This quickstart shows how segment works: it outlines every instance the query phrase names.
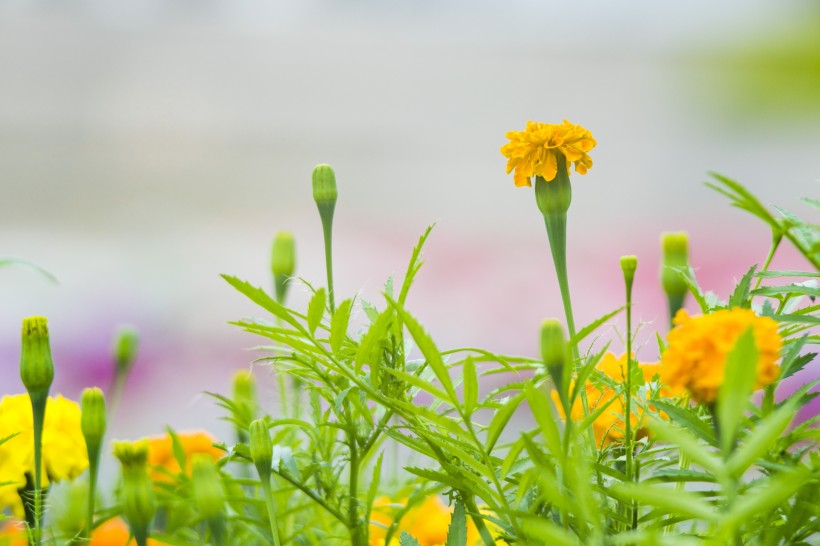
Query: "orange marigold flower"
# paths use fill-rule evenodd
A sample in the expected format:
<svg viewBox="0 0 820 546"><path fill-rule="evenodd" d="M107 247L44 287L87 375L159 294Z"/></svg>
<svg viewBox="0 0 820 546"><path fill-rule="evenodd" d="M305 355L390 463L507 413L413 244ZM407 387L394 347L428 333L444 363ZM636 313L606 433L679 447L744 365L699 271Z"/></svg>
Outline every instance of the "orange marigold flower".
<svg viewBox="0 0 820 546"><path fill-rule="evenodd" d="M152 474L152 479L156 481L170 481L168 473L179 474L181 469L173 451L173 442L169 433L161 436L151 438L149 445L148 466L157 468ZM197 454L204 454L210 456L212 460L216 461L224 455L223 451L213 446L217 440L211 435L204 431L177 432L176 434L184 449L186 456L186 466L185 473L190 475L192 455Z"/></svg>
<svg viewBox="0 0 820 546"><path fill-rule="evenodd" d="M574 125L565 120L560 124L551 124L528 121L524 131L510 131L505 136L511 141L501 148L501 152L508 160L506 170L508 174L514 171L514 181L517 186L531 186L532 176L540 176L549 182L557 177L558 167L558 154L562 155L568 164L574 164L576 172L584 175L592 165L592 159L586 154L597 144L589 131L579 125Z"/></svg>
<svg viewBox="0 0 820 546"><path fill-rule="evenodd" d="M661 372L663 380L671 386L685 388L696 402L709 403L713 402L724 379L726 358L743 332L751 326L759 355L755 388L759 389L774 382L780 371L776 363L782 346L782 340L778 332L777 323L771 318L757 316L752 310L735 308L730 310L722 310L706 315L690 317L684 309L677 313L673 322L677 326L668 333L668 348L663 354Z"/></svg>
<svg viewBox="0 0 820 546"><path fill-rule="evenodd" d="M136 542L133 538L129 541L130 532L126 523L120 518L114 518L105 522L94 530L90 542L90 546L136 546ZM0 529L0 546L27 546L28 542L24 523L20 521L11 521ZM148 546L162 546L168 544L148 538Z"/></svg>
<svg viewBox="0 0 820 546"><path fill-rule="evenodd" d="M623 395L616 397L616 390L606 386L597 386L588 381L586 385L586 393L590 412L594 412L599 407L608 403L607 407L593 423L593 430L597 445L603 447L623 439L625 430L623 416L625 412ZM624 381L627 368L626 354L617 357L612 353L606 353L595 368L618 384ZM650 382L660 371L660 363L638 363L645 382ZM573 405L571 414L573 420L580 421L584 419L584 412L580 399L576 399ZM684 391L663 384L660 388L660 396L669 397L679 396ZM632 427L637 426L641 409L633 405L633 413L630 420ZM552 396L560 415L565 418L564 412L557 392L553 391ZM645 434L645 429L640 429L637 434L641 436ZM647 391L647 396L651 395L651 391Z"/></svg>
<svg viewBox="0 0 820 546"><path fill-rule="evenodd" d="M375 501L371 514L370 537L370 546L398 546L401 533L405 531L414 537L421 546L443 546L446 541L451 520L452 508L446 506L440 497L436 495L432 495L419 504L410 509L401 519L397 531L392 537L389 544L385 544L386 530L392 523L398 510L405 504L406 500L395 503L387 497L381 497ZM481 544L480 536L471 518L467 520L467 545L472 546ZM487 521L488 530L495 535L499 533L501 529ZM497 540L496 545L507 545L505 541Z"/></svg>

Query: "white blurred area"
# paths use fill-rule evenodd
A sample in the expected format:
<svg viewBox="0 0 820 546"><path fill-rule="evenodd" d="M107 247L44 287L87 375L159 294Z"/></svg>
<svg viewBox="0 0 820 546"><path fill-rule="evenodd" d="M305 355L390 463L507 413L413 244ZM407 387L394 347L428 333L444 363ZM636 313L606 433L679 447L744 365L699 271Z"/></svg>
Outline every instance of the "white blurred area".
<svg viewBox="0 0 820 546"><path fill-rule="evenodd" d="M83 386L110 381L109 346L118 324L133 324L142 333L142 352L117 420L119 435L158 434L164 424L225 430L220 411L201 390L227 391L232 371L249 365L259 340L239 332L226 322L260 312L217 276L228 272L268 287L269 245L276 230L293 230L298 243L298 273L317 285L324 284L321 228L310 193L310 171L320 161L335 166L340 193L335 222L336 286L341 297L357 293L380 304L379 293L388 275L402 275L415 240L429 223L437 222L409 306L442 347L477 346L534 357L540 320L562 314L542 221L529 190L515 188L499 152L506 131L522 129L528 119L557 123L566 118L591 130L598 142L588 176L573 175L574 200L569 219L570 275L578 323L585 323L622 303L619 255L639 256L635 306L644 326L645 358L652 360L654 331L666 332L664 300L657 282L660 231L689 230L694 264L704 287L723 295L751 264L763 262L769 243L768 228L702 185L711 170L742 181L767 204L778 204L816 222L797 198L817 195L820 125L816 107L802 116L779 117L773 109L789 97L772 96L741 115L727 113L732 103L710 78L735 67L702 65L711 54L754 42L763 31L787 30L805 15L809 2L692 2L398 1L24 1L6 0L0 4L0 252L38 263L60 279L56 287L26 269L0 269L0 394L18 392L19 326L23 317L38 314L50 317L59 391L76 398ZM784 245L773 266L805 270L805 262ZM289 301L298 308L306 306L306 290L296 287ZM274 383L263 369L259 380Z"/></svg>

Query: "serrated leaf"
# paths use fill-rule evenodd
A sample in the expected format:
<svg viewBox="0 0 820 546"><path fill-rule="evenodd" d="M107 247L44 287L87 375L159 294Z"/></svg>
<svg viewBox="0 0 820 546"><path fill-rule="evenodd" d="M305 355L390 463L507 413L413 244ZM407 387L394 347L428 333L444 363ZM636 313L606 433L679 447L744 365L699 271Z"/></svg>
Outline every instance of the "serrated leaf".
<svg viewBox="0 0 820 546"><path fill-rule="evenodd" d="M383 338L393 316L393 311L390 309L385 309L372 323L360 342L357 351L354 363L354 368L357 373L361 371L362 366L366 363L370 365L370 369L371 383L374 388L378 388L380 377L381 356L379 343Z"/></svg>
<svg viewBox="0 0 820 546"><path fill-rule="evenodd" d="M400 538L400 546L420 546L419 542L412 536L406 531L402 531Z"/></svg>
<svg viewBox="0 0 820 546"><path fill-rule="evenodd" d="M381 474L384 452L380 452L375 462L372 474L371 481L368 491L368 506L372 506L373 503L379 491L381 479Z"/></svg>
<svg viewBox="0 0 820 546"><path fill-rule="evenodd" d="M759 355L752 327L748 327L739 337L726 359L724 380L719 389L717 403L717 417L720 424L720 438L721 448L726 457L731 452L737 430L754 386L757 375L757 366Z"/></svg>
<svg viewBox="0 0 820 546"><path fill-rule="evenodd" d="M712 428L687 409L676 406L660 400L652 400L652 405L667 414L672 421L684 426L685 428L711 445L717 445L717 441Z"/></svg>
<svg viewBox="0 0 820 546"><path fill-rule="evenodd" d="M722 466L721 461L702 446L698 442L688 431L676 427L654 418L649 418L646 423L654 433L657 439L667 442L676 446L693 462L700 465L707 470L716 474L722 472Z"/></svg>
<svg viewBox="0 0 820 546"><path fill-rule="evenodd" d="M757 277L767 278L790 277L809 277L820 278L820 273L816 272L812 272L783 270L770 270L766 271L760 271L754 274Z"/></svg>
<svg viewBox="0 0 820 546"><path fill-rule="evenodd" d="M763 205L759 202L755 196L739 183L726 177L716 173L709 173L718 183L713 183L707 182L706 185L711 188L728 197L732 201L732 205L751 213L770 225L774 230L778 231L782 228L779 223Z"/></svg>
<svg viewBox="0 0 820 546"><path fill-rule="evenodd" d="M524 393L526 398L548 448L553 455L557 457L561 457L563 451L558 427L553 417L547 397L530 382L525 385Z"/></svg>
<svg viewBox="0 0 820 546"><path fill-rule="evenodd" d="M681 278L704 314L709 312L710 306L697 281L693 268L690 265L685 267L673 267L671 268L679 273Z"/></svg>
<svg viewBox="0 0 820 546"><path fill-rule="evenodd" d="M729 308L750 308L751 303L750 298L751 280L758 266L754 265L745 273L735 288L729 299Z"/></svg>
<svg viewBox="0 0 820 546"><path fill-rule="evenodd" d="M579 343L595 330L624 309L626 307L622 306L607 313L585 326L580 330L570 339L568 343L577 345Z"/></svg>
<svg viewBox="0 0 820 546"><path fill-rule="evenodd" d="M795 470L784 471L774 476L761 488L755 488L749 491L735 502L731 510L724 520L730 525L748 521L757 514L768 511L781 506L797 491L811 480L811 474L802 467Z"/></svg>
<svg viewBox="0 0 820 546"><path fill-rule="evenodd" d="M620 483L612 486L609 491L617 497L626 498L645 504L657 507L670 514L683 515L693 518L708 521L714 521L719 518L719 514L715 512L714 507L704 501L701 496L690 492L663 487L644 484Z"/></svg>
<svg viewBox="0 0 820 546"><path fill-rule="evenodd" d="M420 237L415 247L414 247L402 285L397 302L401 306L403 306L410 288L417 273L423 264L420 258L422 249L435 225L434 223L426 228L425 232Z"/></svg>
<svg viewBox="0 0 820 546"><path fill-rule="evenodd" d="M274 300L263 290L233 276L222 274L221 276L236 289L257 304L300 332L305 333L303 326L294 318L289 310Z"/></svg>
<svg viewBox="0 0 820 546"><path fill-rule="evenodd" d="M788 285L762 287L751 291L752 295L764 296L799 295L806 295L812 297L820 297L820 288L813 286L809 286L802 284L786 284Z"/></svg>
<svg viewBox="0 0 820 546"><path fill-rule="evenodd" d="M334 353L338 353L346 336L349 322L352 305L353 303L351 299L345 299L338 307L332 317L331 323L330 342L331 347Z"/></svg>
<svg viewBox="0 0 820 546"><path fill-rule="evenodd" d="M307 318L307 323L310 334L313 335L316 329L320 323L325 311L326 300L327 296L325 288L319 288L313 295L308 305Z"/></svg>
<svg viewBox="0 0 820 546"><path fill-rule="evenodd" d="M460 497L457 497L447 535L445 546L467 546L467 526L466 515L464 505Z"/></svg>
<svg viewBox="0 0 820 546"><path fill-rule="evenodd" d="M790 399L767 417L759 422L754 430L746 437L744 441L734 452L727 462L727 469L733 476L740 476L764 454L773 447L776 441L795 416L797 411L799 401L795 399Z"/></svg>

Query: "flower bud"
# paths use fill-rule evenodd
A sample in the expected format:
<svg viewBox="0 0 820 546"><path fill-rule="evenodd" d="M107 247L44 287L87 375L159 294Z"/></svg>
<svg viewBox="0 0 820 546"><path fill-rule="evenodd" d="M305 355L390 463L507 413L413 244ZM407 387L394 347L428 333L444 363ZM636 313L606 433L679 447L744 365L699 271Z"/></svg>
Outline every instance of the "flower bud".
<svg viewBox="0 0 820 546"><path fill-rule="evenodd" d="M321 210L323 206L329 207L331 214L337 200L338 195L334 171L330 165L324 164L319 164L314 169L312 176L313 198Z"/></svg>
<svg viewBox="0 0 820 546"><path fill-rule="evenodd" d="M273 447L267 423L261 419L256 419L250 425L250 440L249 444L251 458L255 465L261 479L265 481L269 480L271 471Z"/></svg>
<svg viewBox="0 0 820 546"><path fill-rule="evenodd" d="M562 154L558 154L558 167L556 177L549 182L540 176L536 176L535 183L535 193L537 206L543 215L566 214L571 204L572 194L571 186L566 164L566 160Z"/></svg>
<svg viewBox="0 0 820 546"><path fill-rule="evenodd" d="M47 321L45 317L36 316L23 319L22 329L22 344L20 364L20 373L22 381L27 391L31 394L47 395L54 377L54 367L51 353Z"/></svg>
<svg viewBox="0 0 820 546"><path fill-rule="evenodd" d="M115 339L114 352L115 361L118 375L127 375L136 359L139 341L138 333L131 328L123 327L118 332Z"/></svg>
<svg viewBox="0 0 820 546"><path fill-rule="evenodd" d="M293 235L288 232L280 232L276 234L273 242L271 256L271 269L274 280L276 298L279 303L283 303L287 292L288 281L294 274L296 265L295 242Z"/></svg>
<svg viewBox="0 0 820 546"><path fill-rule="evenodd" d="M128 521L132 532L138 541L142 537L147 537L151 523L157 508L156 501L150 478L148 474L147 463L149 443L147 439L134 442L114 442L113 449L115 457L121 462L123 479L123 483L121 491L121 502L124 516Z"/></svg>
<svg viewBox="0 0 820 546"><path fill-rule="evenodd" d="M248 370L243 369L236 372L233 377L233 401L239 406L248 407L252 407L256 405L256 385L254 375Z"/></svg>
<svg viewBox="0 0 820 546"><path fill-rule="evenodd" d="M225 493L223 487L222 478L216 466L208 455L199 454L193 456L192 465L192 475L193 497L199 512L206 520L218 519L223 512L225 501Z"/></svg>
<svg viewBox="0 0 820 546"><path fill-rule="evenodd" d="M688 267L688 237L686 232L667 232L661 234L661 240L663 253L661 271L661 284L668 298L670 317L674 317L678 310L682 307L688 288L682 276L676 269Z"/></svg>
<svg viewBox="0 0 820 546"><path fill-rule="evenodd" d="M557 390L561 393L563 392L563 375L566 362L566 339L563 326L557 319L547 319L543 321L541 329L541 352L543 361L546 368L552 378Z"/></svg>
<svg viewBox="0 0 820 546"><path fill-rule="evenodd" d="M106 414L105 399L102 390L96 387L87 388L82 392L81 405L82 410L81 417L81 428L86 444L90 459L98 454L106 431Z"/></svg>
<svg viewBox="0 0 820 546"><path fill-rule="evenodd" d="M638 261L636 256L633 256L622 256L620 259L620 263L627 289L630 293L634 280L635 273L638 265Z"/></svg>

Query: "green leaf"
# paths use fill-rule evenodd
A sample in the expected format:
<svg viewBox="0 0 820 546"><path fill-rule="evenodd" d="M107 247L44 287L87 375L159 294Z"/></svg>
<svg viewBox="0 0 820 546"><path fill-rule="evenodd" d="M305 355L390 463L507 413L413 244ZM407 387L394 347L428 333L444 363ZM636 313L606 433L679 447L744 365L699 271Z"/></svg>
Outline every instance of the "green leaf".
<svg viewBox="0 0 820 546"><path fill-rule="evenodd" d="M241 293L263 308L293 327L300 332L305 333L303 326L296 320L288 309L275 301L263 290L237 278L233 276L222 274L221 276L230 284Z"/></svg>
<svg viewBox="0 0 820 546"><path fill-rule="evenodd" d="M714 172L709 174L716 179L717 183L713 183L707 182L706 185L711 188L726 196L732 201L732 205L739 208L747 211L756 216L768 224L776 231L781 231L781 226L777 219L773 217L769 211L743 186L737 182Z"/></svg>
<svg viewBox="0 0 820 546"><path fill-rule="evenodd" d="M811 474L804 468L799 468L795 470L784 471L770 478L765 486L752 488L736 501L725 520L728 525L738 525L753 518L757 514L774 509L783 505L790 497L811 480Z"/></svg>
<svg viewBox="0 0 820 546"><path fill-rule="evenodd" d="M524 394L520 393L509 399L495 411L487 431L487 445L486 449L488 453L492 451L496 444L501 434L506 427L512 416L524 398Z"/></svg>
<svg viewBox="0 0 820 546"><path fill-rule="evenodd" d="M755 341L753 328L749 327L741 335L728 355L726 360L724 380L719 390L717 404L717 416L720 427L720 438L721 448L726 457L731 452L737 429L740 423L757 376L757 367L759 354Z"/></svg>
<svg viewBox="0 0 820 546"><path fill-rule="evenodd" d="M750 308L751 304L750 295L751 281L758 266L754 265L745 273L736 287L729 299L729 308Z"/></svg>
<svg viewBox="0 0 820 546"><path fill-rule="evenodd" d="M17 258L0 258L0 267L17 266L21 266L35 271L45 278L50 282L54 284L59 284L57 278L49 272L41 267L31 262Z"/></svg>
<svg viewBox="0 0 820 546"><path fill-rule="evenodd" d="M679 273L681 278L684 282L703 313L708 313L710 309L710 306L697 281L694 271L690 265L686 267L673 267L671 268Z"/></svg>
<svg viewBox="0 0 820 546"><path fill-rule="evenodd" d="M543 544L554 546L581 546L582 543L572 534L555 524L542 518L527 516L522 523L522 532L527 539L538 541Z"/></svg>
<svg viewBox="0 0 820 546"><path fill-rule="evenodd" d="M418 321L405 310L396 303L391 300L390 303L395 309L401 318L419 349L444 389L449 395L451 403L457 404L458 399L447 366L445 365L441 355L432 339L425 331Z"/></svg>
<svg viewBox="0 0 820 546"><path fill-rule="evenodd" d="M743 444L739 446L728 460L727 467L730 473L735 476L740 476L764 454L773 448L780 435L788 426L795 416L798 408L799 399L790 399L764 419L759 422L753 432L747 436Z"/></svg>
<svg viewBox="0 0 820 546"><path fill-rule="evenodd" d="M372 506L373 503L376 497L379 492L380 486L382 465L384 452L380 452L374 466L370 485L368 491L368 506Z"/></svg>
<svg viewBox="0 0 820 546"><path fill-rule="evenodd" d="M419 542L412 536L406 531L402 531L400 538L400 546L420 546Z"/></svg>
<svg viewBox="0 0 820 546"><path fill-rule="evenodd" d="M553 455L557 457L562 457L563 451L558 427L555 421L546 395L535 387L530 381L525 386L524 393L531 409L533 415L546 442L548 448Z"/></svg>
<svg viewBox="0 0 820 546"><path fill-rule="evenodd" d="M374 388L377 388L380 381L381 354L379 342L383 339L386 332L393 317L393 313L392 309L386 309L372 323L360 342L357 351L354 363L355 372L360 372L363 365L370 364L370 371L371 383Z"/></svg>
<svg viewBox="0 0 820 546"><path fill-rule="evenodd" d="M307 314L307 323L310 334L313 335L316 329L320 323L325 311L326 300L327 296L325 288L320 288L313 295L309 303Z"/></svg>
<svg viewBox="0 0 820 546"><path fill-rule="evenodd" d="M345 299L338 307L332 317L331 323L330 344L334 354L338 353L346 336L348 327L352 304L352 299Z"/></svg>
<svg viewBox="0 0 820 546"><path fill-rule="evenodd" d="M816 272L788 271L769 270L767 271L760 271L754 274L757 277L767 278L790 277L799 277L820 278L820 273Z"/></svg>
<svg viewBox="0 0 820 546"><path fill-rule="evenodd" d="M435 224L433 224L427 227L425 231L419 239L417 244L414 248L411 257L399 295L397 302L400 306L404 305L408 293L416 274L424 263L420 259L421 251Z"/></svg>
<svg viewBox="0 0 820 546"><path fill-rule="evenodd" d="M467 357L463 366L463 384L464 406L467 415L471 415L478 404L478 379L474 361L471 357Z"/></svg>
<svg viewBox="0 0 820 546"><path fill-rule="evenodd" d="M788 285L762 287L755 290L751 291L752 295L764 296L799 295L805 295L816 298L816 297L820 297L820 288L799 284L786 284Z"/></svg>
<svg viewBox="0 0 820 546"><path fill-rule="evenodd" d="M690 410L686 408L682 408L660 400L652 400L651 404L668 415L672 421L684 426L685 428L711 445L717 445L717 441L712 427L711 427Z"/></svg>
<svg viewBox="0 0 820 546"><path fill-rule="evenodd" d="M579 343L599 327L624 309L626 307L622 306L612 311L607 313L585 326L580 330L569 340L569 344L573 344L577 345Z"/></svg>
<svg viewBox="0 0 820 546"><path fill-rule="evenodd" d="M654 433L657 439L663 441L676 445L691 461L716 474L723 472L721 461L702 446L698 442L690 433L683 429L678 428L654 418L648 418L647 424Z"/></svg>
<svg viewBox="0 0 820 546"><path fill-rule="evenodd" d="M460 497L457 497L448 532L445 546L467 546L467 523L464 505Z"/></svg>
<svg viewBox="0 0 820 546"><path fill-rule="evenodd" d="M645 484L621 483L612 485L609 491L617 497L623 497L659 508L669 514L684 515L690 518L713 521L719 517L713 506L707 503L697 494L681 490L675 490L668 487L654 486Z"/></svg>

